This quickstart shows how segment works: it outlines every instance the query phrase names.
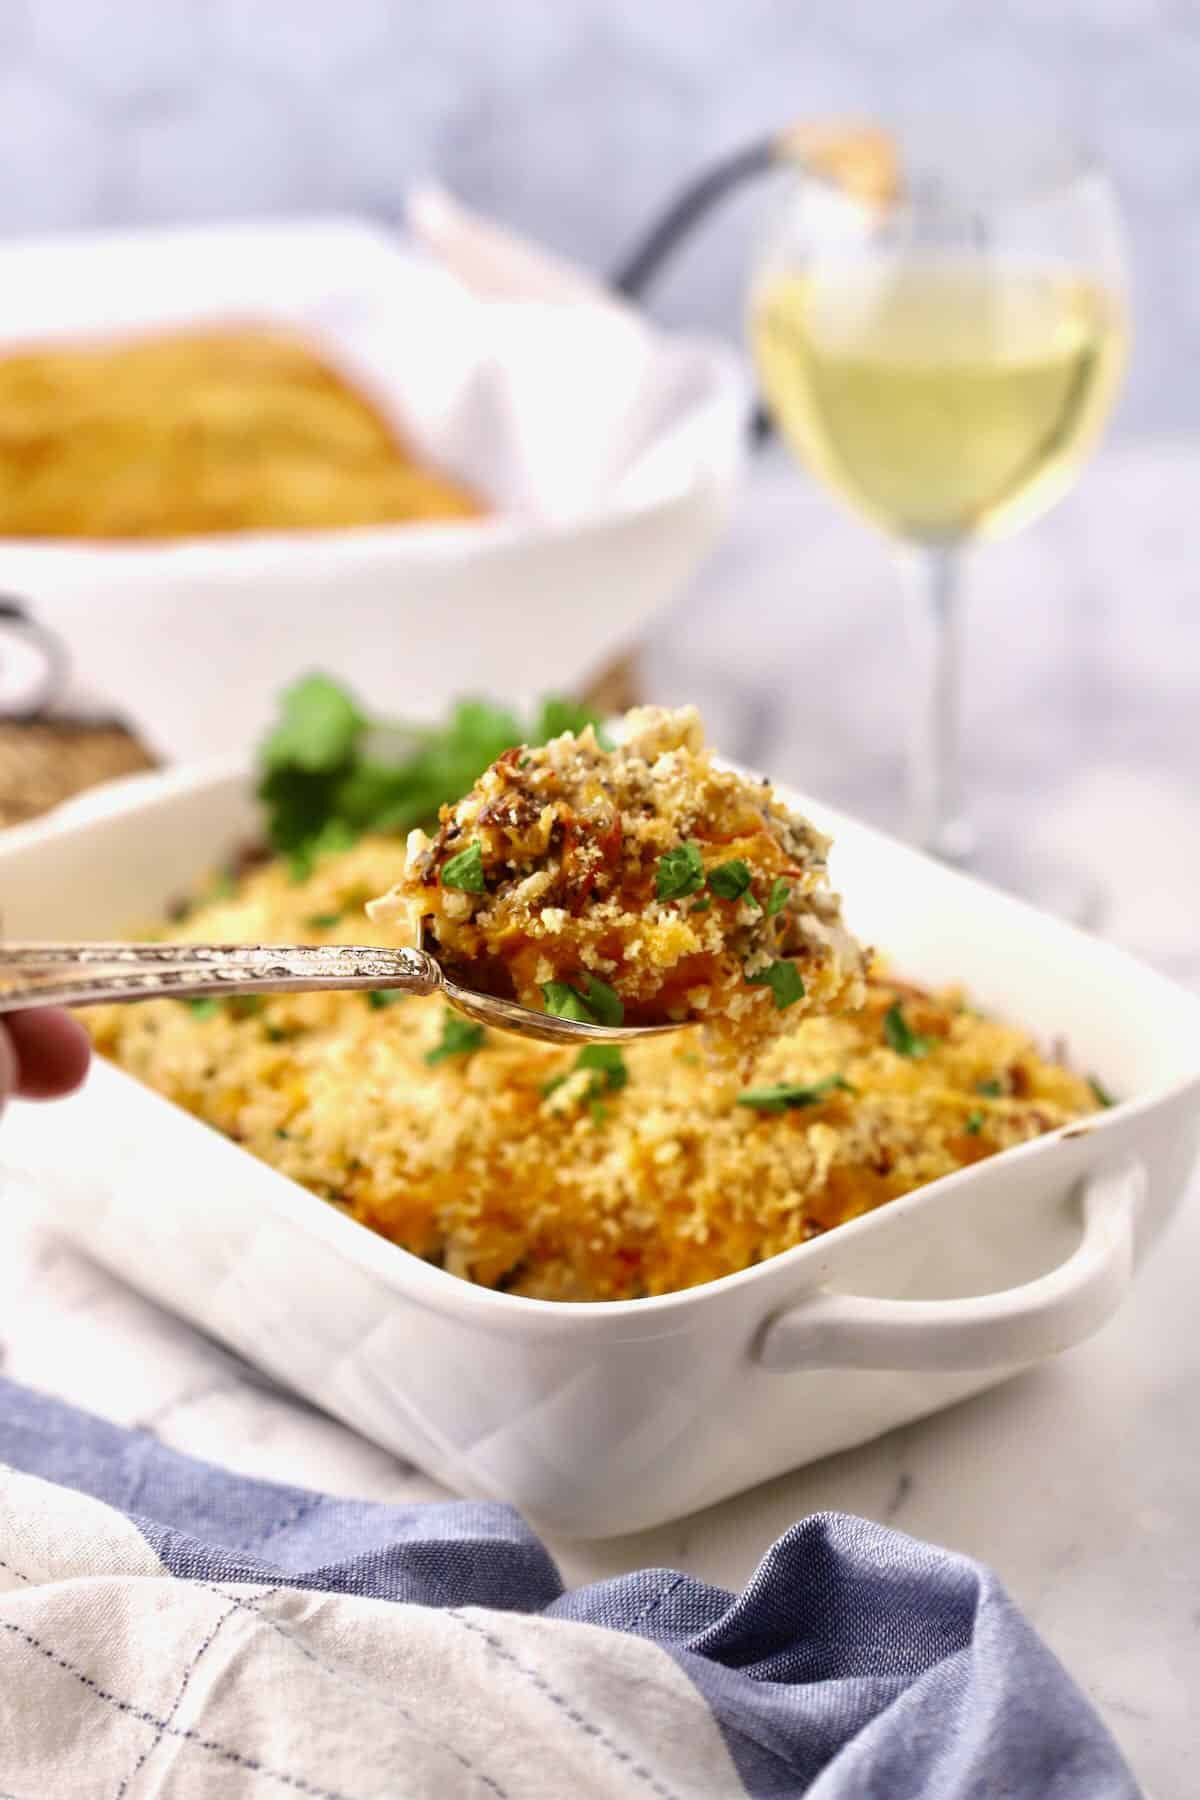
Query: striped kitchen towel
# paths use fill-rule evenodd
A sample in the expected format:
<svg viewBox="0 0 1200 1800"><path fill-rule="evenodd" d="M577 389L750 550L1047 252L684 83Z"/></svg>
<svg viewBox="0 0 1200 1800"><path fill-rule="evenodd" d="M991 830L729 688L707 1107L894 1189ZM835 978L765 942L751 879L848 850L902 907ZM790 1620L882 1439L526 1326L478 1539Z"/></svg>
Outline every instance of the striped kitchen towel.
<svg viewBox="0 0 1200 1800"><path fill-rule="evenodd" d="M331 1800L418 1796L439 1800L581 1800L585 1797L811 1796L813 1800L1136 1800L1138 1789L1108 1733L985 1567L859 1519L833 1513L804 1519L773 1546L740 1596L672 1571L652 1568L566 1593L544 1548L509 1508L481 1501L393 1508L238 1478L7 1382L0 1385L0 1800L122 1800L310 1796Z"/></svg>

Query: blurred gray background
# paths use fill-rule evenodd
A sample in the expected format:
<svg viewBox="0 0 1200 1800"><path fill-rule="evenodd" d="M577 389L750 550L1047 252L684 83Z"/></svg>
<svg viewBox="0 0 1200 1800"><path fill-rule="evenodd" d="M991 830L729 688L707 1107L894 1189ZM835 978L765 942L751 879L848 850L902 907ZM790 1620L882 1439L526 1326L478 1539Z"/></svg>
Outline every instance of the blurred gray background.
<svg viewBox="0 0 1200 1800"><path fill-rule="evenodd" d="M386 0L3 0L0 28L0 232L23 233L76 226L350 209L395 219L406 183L434 172L462 197L598 268L609 268L683 176L754 134L797 117L881 112L922 103L978 118L1048 117L1082 132L1111 160L1128 204L1134 237L1141 327L1119 426L1174 430L1200 423L1200 383L1190 377L1200 351L1200 4L1195 0L801 0L442 0L431 6ZM665 317L735 331L751 201L681 262L655 303Z"/></svg>

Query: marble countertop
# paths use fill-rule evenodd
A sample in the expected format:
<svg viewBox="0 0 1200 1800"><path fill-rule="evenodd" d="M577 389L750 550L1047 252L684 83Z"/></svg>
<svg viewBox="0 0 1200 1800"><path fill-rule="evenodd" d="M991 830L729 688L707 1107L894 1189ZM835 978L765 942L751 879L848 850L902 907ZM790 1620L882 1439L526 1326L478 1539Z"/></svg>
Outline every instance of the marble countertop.
<svg viewBox="0 0 1200 1800"><path fill-rule="evenodd" d="M732 1587L744 1582L771 1540L804 1514L827 1507L859 1512L988 1561L1093 1700L1157 1800L1184 1793L1183 1760L1195 1752L1195 1696L1200 1690L1200 1436L1200 1337L1194 1329L1196 1268L1200 1267L1200 1194L1194 1190L1122 1312L1093 1342L988 1394L674 1524L621 1540L550 1544L569 1584L649 1563L682 1568ZM1105 455L1078 494L1038 527L979 556L968 656L969 766L987 857L1004 870L1033 848L1080 867L1098 895L1100 928L1200 988L1200 933L1193 899L1200 879L1200 734L1194 729L1200 660L1200 574L1190 530L1200 485L1200 445L1130 446ZM647 648L643 670L654 697L698 699L723 746L885 824L896 814L903 653L890 571L877 540L837 515L773 452L756 469L733 529L699 584ZM298 1401L89 1263L54 1234L52 1218L9 1196L0 1237L0 1364L5 1374L157 1435L172 1447L263 1476L376 1499L429 1499L442 1493L429 1479ZM815 695L804 673L815 658L833 657L846 676Z"/></svg>

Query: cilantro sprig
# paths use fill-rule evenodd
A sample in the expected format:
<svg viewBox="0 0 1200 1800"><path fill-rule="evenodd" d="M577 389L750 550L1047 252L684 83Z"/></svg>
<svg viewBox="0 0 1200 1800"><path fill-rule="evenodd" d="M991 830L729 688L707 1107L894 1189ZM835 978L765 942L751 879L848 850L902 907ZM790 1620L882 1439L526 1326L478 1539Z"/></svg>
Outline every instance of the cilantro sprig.
<svg viewBox="0 0 1200 1800"><path fill-rule="evenodd" d="M277 721L259 749L259 796L265 809L269 841L275 850L292 859L293 872L302 881L325 849L343 848L364 831L403 834L415 826L433 826L441 805L459 800L502 752L520 743L541 744L558 735L599 723L596 715L583 705L556 696L545 699L527 722L508 709L480 699L458 700L444 724L429 727L372 720L343 686L324 674L310 674L297 681L282 696Z"/></svg>

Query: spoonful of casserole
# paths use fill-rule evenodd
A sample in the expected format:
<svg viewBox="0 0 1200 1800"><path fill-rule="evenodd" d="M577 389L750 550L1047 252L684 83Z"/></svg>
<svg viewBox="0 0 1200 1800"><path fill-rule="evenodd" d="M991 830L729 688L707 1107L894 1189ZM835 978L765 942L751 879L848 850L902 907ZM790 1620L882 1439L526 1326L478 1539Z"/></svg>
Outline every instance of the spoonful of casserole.
<svg viewBox="0 0 1200 1800"><path fill-rule="evenodd" d="M694 707L672 711L646 707L627 714L621 743L608 748L590 727L537 748L515 748L503 754L457 804L442 809L438 834L410 833L403 877L387 895L367 905L372 921L402 928L428 948L458 987L518 1004L532 1014L630 1034L701 1022L716 1043L740 1050L789 1026L803 1013L848 1010L862 1003L864 956L841 922L839 898L827 886L827 838L776 800L769 783L715 765Z"/></svg>
<svg viewBox="0 0 1200 1800"><path fill-rule="evenodd" d="M862 1003L864 956L844 927L826 876L827 839L775 799L769 784L714 765L696 711L641 708L627 716L623 741L610 749L590 727L542 746L505 751L458 803L442 808L437 836L412 832L400 883L366 909L374 923L403 929L406 945L16 944L0 946L0 1013L32 1006L356 988L442 994L456 1010L495 1028L551 1042L617 1041L702 1023L714 1044L738 1052L784 1028L805 1012L847 1011Z"/></svg>

